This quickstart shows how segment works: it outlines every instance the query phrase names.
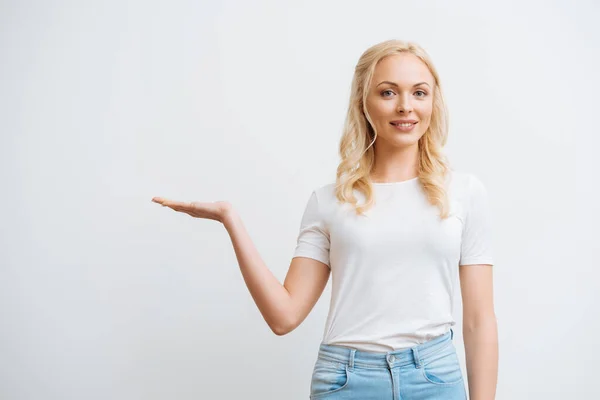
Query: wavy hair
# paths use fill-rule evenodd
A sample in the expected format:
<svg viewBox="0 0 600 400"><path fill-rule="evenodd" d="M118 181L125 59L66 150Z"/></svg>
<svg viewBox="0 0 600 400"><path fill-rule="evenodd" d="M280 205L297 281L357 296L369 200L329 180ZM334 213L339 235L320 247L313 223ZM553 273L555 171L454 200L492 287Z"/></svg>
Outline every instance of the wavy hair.
<svg viewBox="0 0 600 400"><path fill-rule="evenodd" d="M370 175L375 159L374 146L377 134L366 107L366 102L375 68L379 61L388 56L406 52L417 56L429 69L434 78L433 105L430 124L427 130L419 140L418 180L426 195L429 203L439 208L441 219L448 218L449 206L445 186L445 180L450 169L448 161L442 149L447 140L448 115L440 84L439 76L428 54L417 43L398 40L389 40L377 44L369 48L361 55L354 72L348 109L339 146L339 153L341 160L337 168L335 193L338 200L343 203L349 203L354 207L357 215L362 215L375 204L373 188ZM354 188L365 195L365 203L359 206L353 192Z"/></svg>

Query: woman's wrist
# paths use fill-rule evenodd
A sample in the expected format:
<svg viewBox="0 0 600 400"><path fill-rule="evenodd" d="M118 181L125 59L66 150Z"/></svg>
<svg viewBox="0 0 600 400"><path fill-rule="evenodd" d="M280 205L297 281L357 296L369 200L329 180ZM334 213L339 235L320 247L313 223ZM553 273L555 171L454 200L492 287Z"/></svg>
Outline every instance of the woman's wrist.
<svg viewBox="0 0 600 400"><path fill-rule="evenodd" d="M231 228L236 224L239 219L239 215L231 206L227 206L222 212L221 219L221 221L227 230Z"/></svg>

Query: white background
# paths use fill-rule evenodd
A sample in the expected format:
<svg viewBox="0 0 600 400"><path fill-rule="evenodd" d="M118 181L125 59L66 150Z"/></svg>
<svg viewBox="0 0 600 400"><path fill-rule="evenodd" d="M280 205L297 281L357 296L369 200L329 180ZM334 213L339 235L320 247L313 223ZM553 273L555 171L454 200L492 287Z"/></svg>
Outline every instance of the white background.
<svg viewBox="0 0 600 400"><path fill-rule="evenodd" d="M600 6L594 1L353 1L235 1L224 2L91 1L2 1L0 8L0 325L0 398L5 399L306 399L328 308L331 282L308 318L293 332L280 338L270 331L244 285L227 232L218 222L191 218L150 202L153 195L188 201L228 200L235 205L266 264L282 282L290 263L304 207L313 188L334 181L338 147L354 68L361 53L375 43L394 38L416 41L428 51L440 73L449 106L451 126L447 153L455 169L476 174L489 190L495 222L495 303L499 327L500 361L497 399L599 399L599 260L597 173ZM455 342L465 371L460 302L456 310Z"/></svg>

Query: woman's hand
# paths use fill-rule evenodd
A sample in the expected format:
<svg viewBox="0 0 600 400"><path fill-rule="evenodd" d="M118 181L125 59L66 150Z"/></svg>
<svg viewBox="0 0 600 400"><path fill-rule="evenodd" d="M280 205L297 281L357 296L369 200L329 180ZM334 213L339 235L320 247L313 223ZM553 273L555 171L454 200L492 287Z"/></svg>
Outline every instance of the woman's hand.
<svg viewBox="0 0 600 400"><path fill-rule="evenodd" d="M224 201L210 202L183 202L170 200L159 197L154 197L152 201L179 212L183 212L193 217L209 219L224 223L225 219L232 213L233 209L232 205L228 202Z"/></svg>

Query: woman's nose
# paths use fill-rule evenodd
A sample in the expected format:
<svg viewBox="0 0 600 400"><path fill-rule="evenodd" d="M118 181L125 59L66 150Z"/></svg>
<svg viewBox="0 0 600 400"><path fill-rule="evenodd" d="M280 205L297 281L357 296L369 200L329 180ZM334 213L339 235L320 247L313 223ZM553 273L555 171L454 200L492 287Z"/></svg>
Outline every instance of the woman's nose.
<svg viewBox="0 0 600 400"><path fill-rule="evenodd" d="M404 112L410 112L413 110L412 105L409 98L401 97L400 98L398 105L398 111L399 113Z"/></svg>

